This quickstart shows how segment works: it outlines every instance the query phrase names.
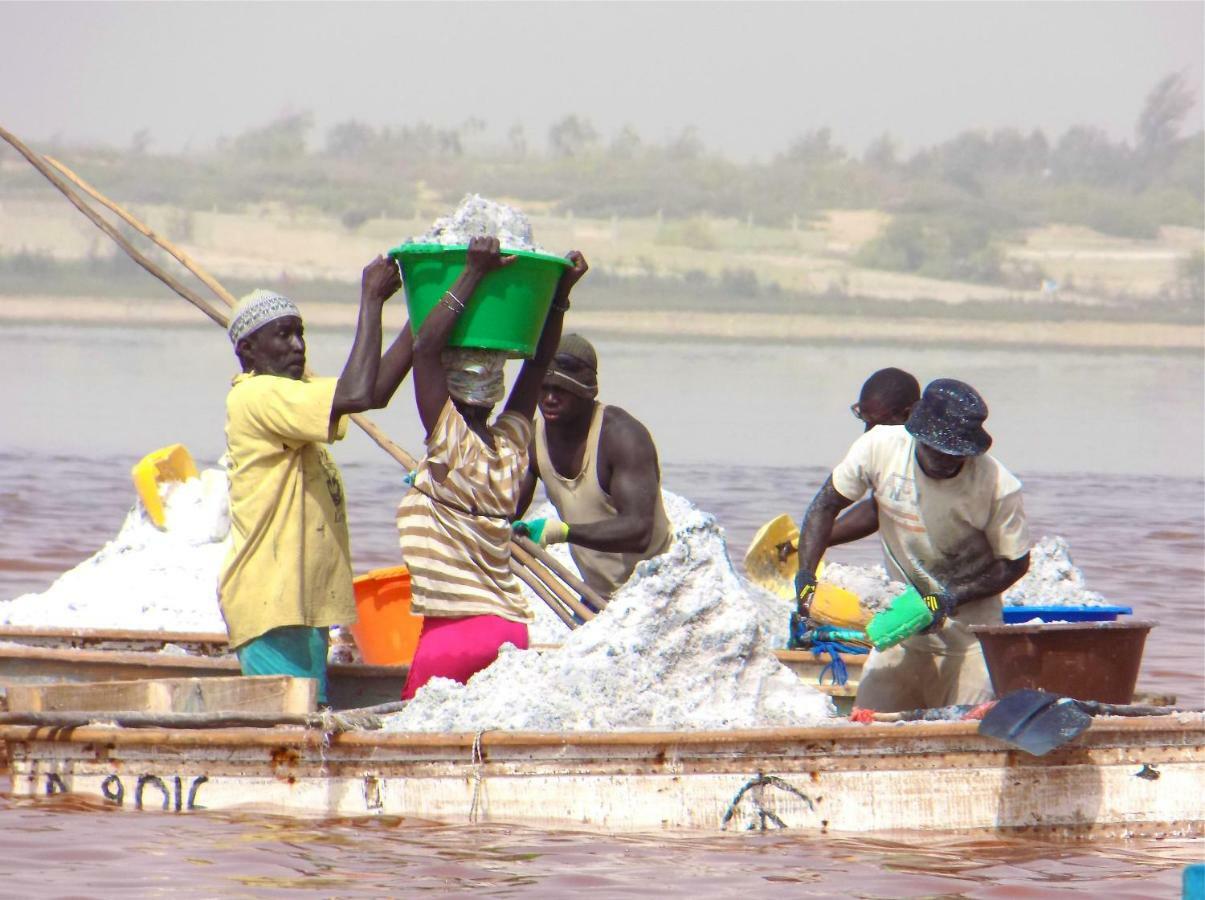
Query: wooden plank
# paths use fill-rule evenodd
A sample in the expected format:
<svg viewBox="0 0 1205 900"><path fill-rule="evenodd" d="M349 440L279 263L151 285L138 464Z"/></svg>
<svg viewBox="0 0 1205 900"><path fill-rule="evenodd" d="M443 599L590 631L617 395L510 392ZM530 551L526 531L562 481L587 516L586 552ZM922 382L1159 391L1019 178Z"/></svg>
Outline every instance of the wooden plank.
<svg viewBox="0 0 1205 900"><path fill-rule="evenodd" d="M317 680L284 676L240 676L231 678L202 678L176 679L165 682L170 686L173 712L256 712L292 715L311 713L316 710L317 696Z"/></svg>
<svg viewBox="0 0 1205 900"><path fill-rule="evenodd" d="M2 625L0 629L0 640L21 642L28 640L58 641L66 644L73 641L84 642L102 642L106 641L160 643L191 643L215 645L229 647L226 634L205 632L162 631L141 629L118 629L58 628L42 626L24 626Z"/></svg>
<svg viewBox="0 0 1205 900"><path fill-rule="evenodd" d="M85 685L63 684L41 685L14 685L7 690L7 705L10 712L144 710L150 712L166 712L171 710L172 698L170 689L164 682L147 681L105 682Z"/></svg>
<svg viewBox="0 0 1205 900"><path fill-rule="evenodd" d="M118 681L77 684L19 685L9 687L7 694L9 712L66 711L225 712L252 712L282 714L305 714L316 710L317 684L315 680L283 676L229 677Z"/></svg>

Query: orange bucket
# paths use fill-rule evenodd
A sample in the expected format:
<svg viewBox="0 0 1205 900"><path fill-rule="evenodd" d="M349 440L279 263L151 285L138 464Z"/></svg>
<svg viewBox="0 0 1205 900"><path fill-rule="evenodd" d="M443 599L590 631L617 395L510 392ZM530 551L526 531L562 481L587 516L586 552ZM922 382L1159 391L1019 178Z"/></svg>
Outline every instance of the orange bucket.
<svg viewBox="0 0 1205 900"><path fill-rule="evenodd" d="M413 660L424 618L411 613L411 587L409 570L404 566L374 570L354 579L354 589L358 620L350 629L356 644L365 663L375 665L405 665Z"/></svg>

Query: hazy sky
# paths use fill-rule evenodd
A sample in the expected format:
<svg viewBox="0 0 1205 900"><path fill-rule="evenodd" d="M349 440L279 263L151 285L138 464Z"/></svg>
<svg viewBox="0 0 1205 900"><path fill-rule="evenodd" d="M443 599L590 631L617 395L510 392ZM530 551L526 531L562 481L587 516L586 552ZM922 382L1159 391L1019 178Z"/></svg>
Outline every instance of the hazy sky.
<svg viewBox="0 0 1205 900"><path fill-rule="evenodd" d="M531 145L543 147L549 123L570 111L584 114L607 137L629 122L647 139L662 141L693 125L708 145L734 155L769 156L805 130L828 125L839 142L856 150L886 130L910 147L940 141L963 129L1011 125L1057 133L1074 123L1098 124L1116 138L1128 138L1145 94L1170 71L1184 71L1194 85L1201 85L1205 3L628 3L0 3L0 123L34 142L54 136L127 144L135 131L147 128L157 148L203 147L288 111L312 110L321 133L333 123L352 118L384 126L427 121L450 126L476 115L498 135L522 121Z"/></svg>

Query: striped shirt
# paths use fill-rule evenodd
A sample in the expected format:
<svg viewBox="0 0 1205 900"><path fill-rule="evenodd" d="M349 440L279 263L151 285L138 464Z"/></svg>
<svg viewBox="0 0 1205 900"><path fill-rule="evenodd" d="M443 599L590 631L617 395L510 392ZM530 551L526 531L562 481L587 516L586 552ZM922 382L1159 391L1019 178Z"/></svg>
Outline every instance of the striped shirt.
<svg viewBox="0 0 1205 900"><path fill-rule="evenodd" d="M400 501L397 517L401 550L411 578L413 612L438 618L493 614L519 623L535 619L510 568L510 519L515 513L521 484L528 467L528 448L532 432L531 420L517 413L503 413L489 429L495 440L494 449L473 432L449 398L427 441L427 454L418 467L412 490ZM431 468L448 470L444 482L437 482Z"/></svg>

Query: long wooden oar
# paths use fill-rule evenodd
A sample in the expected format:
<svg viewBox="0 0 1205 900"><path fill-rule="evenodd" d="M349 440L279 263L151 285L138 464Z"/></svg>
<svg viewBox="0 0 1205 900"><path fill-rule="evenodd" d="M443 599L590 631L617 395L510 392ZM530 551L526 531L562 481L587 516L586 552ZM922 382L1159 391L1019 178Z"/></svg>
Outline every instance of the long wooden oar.
<svg viewBox="0 0 1205 900"><path fill-rule="evenodd" d="M515 536L512 541L555 573L559 578L582 598L596 612L600 612L607 606L608 598L588 585L550 553L526 536Z"/></svg>
<svg viewBox="0 0 1205 900"><path fill-rule="evenodd" d="M585 604L578 600L571 591L560 586L552 572L532 556L517 542L511 542L512 557L534 574L537 578L550 587L561 601L567 606L583 621L588 621L594 617L594 612Z"/></svg>
<svg viewBox="0 0 1205 900"><path fill-rule="evenodd" d="M70 201L76 208L116 243L134 261L180 296L187 300L224 328L228 317L199 295L169 275L135 248L109 223L88 206L43 159L8 131L0 127L0 136L20 153Z"/></svg>
<svg viewBox="0 0 1205 900"><path fill-rule="evenodd" d="M223 327L228 325L228 317L134 248L123 236L84 202L62 179L69 181L169 254L214 292L230 308L237 302L232 294L185 253L81 178L58 160L40 156L9 132L0 126L0 136L20 153L83 214L115 242L132 260ZM577 623L562 607L549 599L549 591L562 600L567 595L548 570L555 572L594 609L602 609L606 600L586 585L543 548L528 540L527 554L545 564L545 571L532 574L538 582L542 574L548 580L547 591L539 594L568 627L573 628ZM388 437L375 423L360 413L348 417L389 455L408 469L416 468L418 461ZM592 617L590 610L585 608L585 620Z"/></svg>

